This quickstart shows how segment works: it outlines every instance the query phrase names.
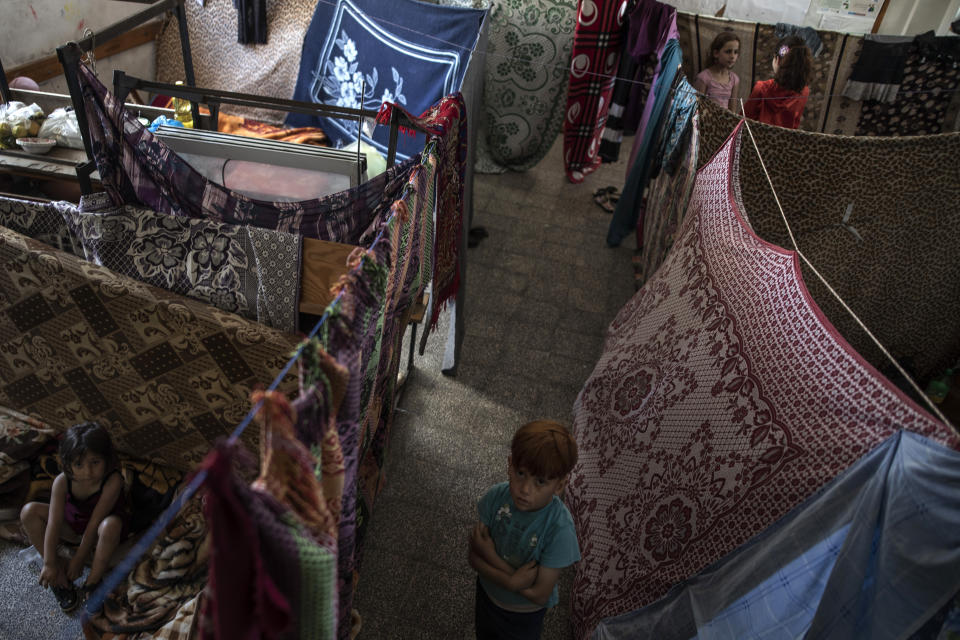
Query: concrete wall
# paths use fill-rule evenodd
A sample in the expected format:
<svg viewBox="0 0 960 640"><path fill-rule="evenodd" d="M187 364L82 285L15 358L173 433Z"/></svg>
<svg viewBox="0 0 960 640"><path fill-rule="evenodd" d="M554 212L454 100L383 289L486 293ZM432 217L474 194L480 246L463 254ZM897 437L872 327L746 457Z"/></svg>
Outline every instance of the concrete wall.
<svg viewBox="0 0 960 640"><path fill-rule="evenodd" d="M820 12L821 2L816 0L660 0L683 11L712 15L725 6L725 17L742 20L772 24L781 21L827 30L860 34L870 33L875 19ZM960 9L960 0L890 0L878 33L884 34L914 35L931 30L937 31L938 35L946 35L949 24Z"/></svg>
<svg viewBox="0 0 960 640"><path fill-rule="evenodd" d="M97 31L146 8L144 4L114 0L0 0L0 57L6 69L55 53L56 47L72 40L80 40L87 28ZM96 63L98 76L108 84L112 81L113 68L120 68L132 74L151 79L155 76L155 44L148 43ZM44 91L66 92L66 85L60 77L40 84Z"/></svg>

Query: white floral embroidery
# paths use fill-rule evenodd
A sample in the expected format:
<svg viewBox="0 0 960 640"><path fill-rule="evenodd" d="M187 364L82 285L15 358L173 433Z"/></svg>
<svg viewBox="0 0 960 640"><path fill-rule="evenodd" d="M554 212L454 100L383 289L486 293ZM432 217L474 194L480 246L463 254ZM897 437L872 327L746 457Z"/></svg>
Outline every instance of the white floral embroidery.
<svg viewBox="0 0 960 640"><path fill-rule="evenodd" d="M341 50L342 55L333 56L326 63L322 86L330 101L339 106L350 108L364 108L377 110L382 102L392 102L406 106L407 100L403 93L403 79L396 67L391 67L394 88L384 87L381 93L377 88L381 76L376 66L366 74L359 68L358 51L357 46L344 30L333 43ZM344 122L345 126L355 135L357 124Z"/></svg>
<svg viewBox="0 0 960 640"><path fill-rule="evenodd" d="M510 507L506 503L501 506L497 512L495 520L500 521L504 517L509 519L511 516Z"/></svg>

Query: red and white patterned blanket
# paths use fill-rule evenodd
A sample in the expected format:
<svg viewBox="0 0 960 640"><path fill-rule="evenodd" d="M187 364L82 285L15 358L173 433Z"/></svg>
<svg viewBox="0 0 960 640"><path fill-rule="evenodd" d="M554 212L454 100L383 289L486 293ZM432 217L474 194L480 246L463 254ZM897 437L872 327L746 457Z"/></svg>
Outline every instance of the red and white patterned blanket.
<svg viewBox="0 0 960 640"><path fill-rule="evenodd" d="M663 596L672 585L691 576L761 532L898 429L912 430L959 449L960 439L904 395L855 352L824 317L804 286L796 254L760 240L740 215L735 194L738 129L698 175L688 213L668 258L610 325L603 354L576 401L574 429L581 454L567 493L583 553L571 593L576 638L587 638L601 619L640 608Z"/></svg>

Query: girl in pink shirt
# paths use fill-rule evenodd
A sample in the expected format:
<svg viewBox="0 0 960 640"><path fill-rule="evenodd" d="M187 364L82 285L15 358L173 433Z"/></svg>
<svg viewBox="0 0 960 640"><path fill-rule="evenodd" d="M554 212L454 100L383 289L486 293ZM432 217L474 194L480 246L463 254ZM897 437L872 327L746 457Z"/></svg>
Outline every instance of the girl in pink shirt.
<svg viewBox="0 0 960 640"><path fill-rule="evenodd" d="M731 70L739 57L740 42L739 38L733 31L722 31L714 39L710 47L710 57L707 63L707 67L696 76L693 83L693 87L721 106L736 111L735 103L739 81L738 76Z"/></svg>

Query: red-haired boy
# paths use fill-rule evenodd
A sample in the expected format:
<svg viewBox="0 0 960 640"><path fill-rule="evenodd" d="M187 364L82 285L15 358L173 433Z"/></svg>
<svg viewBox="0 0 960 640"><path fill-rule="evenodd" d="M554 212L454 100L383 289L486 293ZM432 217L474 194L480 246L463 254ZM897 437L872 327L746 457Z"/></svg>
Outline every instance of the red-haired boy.
<svg viewBox="0 0 960 640"><path fill-rule="evenodd" d="M565 426L553 421L539 420L522 425L514 435L508 460L508 481L493 486L478 502L479 521L471 531L469 561L478 574L475 620L477 640L509 638L540 639L546 610L556 605L558 600L557 583L562 569L578 561L580 554L572 517L560 498L577 458L577 445Z"/></svg>

